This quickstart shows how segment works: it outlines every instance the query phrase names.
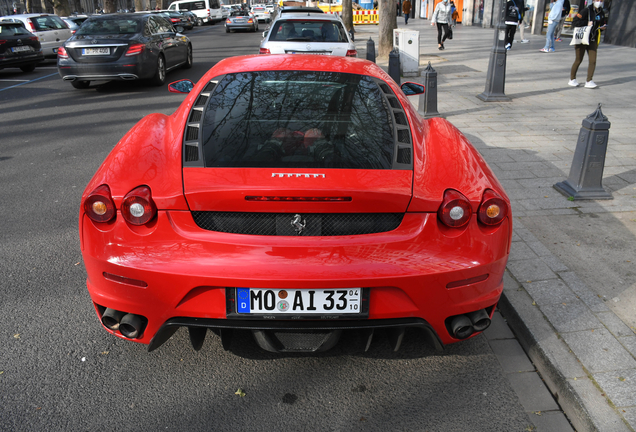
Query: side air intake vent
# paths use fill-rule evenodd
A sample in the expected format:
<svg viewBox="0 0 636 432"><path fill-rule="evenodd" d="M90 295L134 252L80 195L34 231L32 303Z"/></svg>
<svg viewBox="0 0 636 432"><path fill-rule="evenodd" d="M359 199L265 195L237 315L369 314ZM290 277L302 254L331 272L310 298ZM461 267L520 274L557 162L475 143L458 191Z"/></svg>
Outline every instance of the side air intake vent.
<svg viewBox="0 0 636 432"><path fill-rule="evenodd" d="M401 125L408 126L408 123L406 117L403 112L394 112L395 119L397 124Z"/></svg>
<svg viewBox="0 0 636 432"><path fill-rule="evenodd" d="M398 133L398 141L401 143L409 144L411 143L409 131L405 129L401 129L397 131Z"/></svg>
<svg viewBox="0 0 636 432"><path fill-rule="evenodd" d="M401 107L397 98L390 96L387 97L387 98L392 108L396 109L400 109Z"/></svg>
<svg viewBox="0 0 636 432"><path fill-rule="evenodd" d="M198 140L199 130L199 128L197 127L188 126L187 128L186 137L186 141L194 141Z"/></svg>
<svg viewBox="0 0 636 432"><path fill-rule="evenodd" d="M404 164L410 164L411 162L411 149L409 148L400 148L398 149L397 158L397 163Z"/></svg>
<svg viewBox="0 0 636 432"><path fill-rule="evenodd" d="M186 145L185 148L186 149L185 160L187 162L193 162L198 161L198 146Z"/></svg>
<svg viewBox="0 0 636 432"><path fill-rule="evenodd" d="M384 93L389 95L392 94L392 93L388 85L381 83L383 84L379 84L379 86Z"/></svg>
<svg viewBox="0 0 636 432"><path fill-rule="evenodd" d="M195 106L205 106L209 97L207 95L201 94L197 100L195 104Z"/></svg>
<svg viewBox="0 0 636 432"><path fill-rule="evenodd" d="M199 122L202 116L202 110L192 110L191 114L190 115L189 122L194 122L192 123Z"/></svg>

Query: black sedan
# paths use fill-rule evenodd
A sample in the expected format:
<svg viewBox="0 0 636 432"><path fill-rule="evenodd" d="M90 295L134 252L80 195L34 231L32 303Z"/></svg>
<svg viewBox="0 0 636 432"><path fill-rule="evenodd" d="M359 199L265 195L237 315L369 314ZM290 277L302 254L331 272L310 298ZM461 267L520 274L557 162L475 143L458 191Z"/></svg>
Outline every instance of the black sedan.
<svg viewBox="0 0 636 432"><path fill-rule="evenodd" d="M19 68L25 72L30 72L34 70L37 63L44 59L43 53L41 49L41 45L37 37L30 33L21 23L15 22L0 21L0 69L12 67Z"/></svg>
<svg viewBox="0 0 636 432"><path fill-rule="evenodd" d="M91 81L126 80L146 79L155 85L161 85L165 82L166 72L179 67L192 68L192 46L190 40L179 32L163 17L149 13L147 14L115 14L91 17L84 23L74 36L70 38L58 52L58 72L63 79L69 81L76 88L88 88Z"/></svg>

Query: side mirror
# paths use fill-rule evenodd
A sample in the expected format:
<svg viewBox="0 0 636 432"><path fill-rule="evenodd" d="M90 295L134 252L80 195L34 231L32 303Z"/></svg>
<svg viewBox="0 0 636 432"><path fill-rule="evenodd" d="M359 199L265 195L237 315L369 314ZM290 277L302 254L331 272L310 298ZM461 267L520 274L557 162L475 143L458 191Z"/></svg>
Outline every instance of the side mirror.
<svg viewBox="0 0 636 432"><path fill-rule="evenodd" d="M409 96L423 94L425 91L425 87L422 85L417 83L411 82L405 82L400 87L405 95Z"/></svg>
<svg viewBox="0 0 636 432"><path fill-rule="evenodd" d="M180 33L184 32L185 28L181 26L177 26L176 29L177 32Z"/></svg>
<svg viewBox="0 0 636 432"><path fill-rule="evenodd" d="M183 93L187 94L188 93L193 89L194 85L194 84L191 80L185 79L184 80L180 80L169 84L168 88L169 92L178 93Z"/></svg>

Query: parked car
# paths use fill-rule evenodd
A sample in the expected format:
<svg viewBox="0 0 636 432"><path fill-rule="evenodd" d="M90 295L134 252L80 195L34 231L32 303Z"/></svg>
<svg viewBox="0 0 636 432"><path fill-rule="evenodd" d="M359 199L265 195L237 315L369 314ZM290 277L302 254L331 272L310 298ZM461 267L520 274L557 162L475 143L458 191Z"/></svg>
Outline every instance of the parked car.
<svg viewBox="0 0 636 432"><path fill-rule="evenodd" d="M185 10L183 11L179 11L189 20L193 27L196 26L202 25L202 21L201 23L198 18L194 13L190 11Z"/></svg>
<svg viewBox="0 0 636 432"><path fill-rule="evenodd" d="M240 11L236 12L233 12L231 16L227 18L225 23L226 33L230 33L231 31L242 30L248 30L254 32L258 30L258 21L254 15L250 12L246 11Z"/></svg>
<svg viewBox="0 0 636 432"><path fill-rule="evenodd" d="M61 17L61 19L67 24L73 35L81 25L89 16L87 15L72 15L68 17Z"/></svg>
<svg viewBox="0 0 636 432"><path fill-rule="evenodd" d="M187 10L196 14L200 20L201 24L206 23L214 24L224 20L223 14L219 0L179 0L173 2L169 5L168 10L182 11Z"/></svg>
<svg viewBox="0 0 636 432"><path fill-rule="evenodd" d="M279 14L288 13L323 13L325 12L321 9L317 7L294 6L287 6L280 8L279 13Z"/></svg>
<svg viewBox="0 0 636 432"><path fill-rule="evenodd" d="M44 57L38 37L29 32L21 22L0 21L0 69L9 68L19 68L24 72L30 72L34 70L37 64L42 61Z"/></svg>
<svg viewBox="0 0 636 432"><path fill-rule="evenodd" d="M43 53L46 58L55 58L59 47L63 46L64 42L73 35L65 22L58 15L42 13L43 14L22 14L0 17L0 20L6 20L16 22L22 22L27 30L39 38Z"/></svg>
<svg viewBox="0 0 636 432"><path fill-rule="evenodd" d="M149 13L159 14L167 18L174 27L182 26L184 30L192 30L195 24L184 14L180 11L161 10L163 11L152 11Z"/></svg>
<svg viewBox="0 0 636 432"><path fill-rule="evenodd" d="M512 224L509 199L488 165L462 133L444 118L422 119L396 83L377 64L357 58L325 56L255 55L231 57L217 63L196 83L184 79L169 85L171 91L188 94L173 115L150 114L133 127L110 153L84 190L80 208L80 245L87 276L87 288L100 321L109 333L157 349L180 327L187 327L195 350L201 348L208 328L217 332L225 349L231 346L233 329L252 332L258 345L271 352L322 351L334 346L343 331L356 329L368 348L375 329L387 329L394 350L398 349L406 327L420 328L436 348L468 338L487 328L503 289L503 278L511 242ZM423 93L421 84L403 83L410 93Z"/></svg>
<svg viewBox="0 0 636 432"><path fill-rule="evenodd" d="M167 72L179 67L192 68L192 46L190 40L179 32L162 16L150 13L136 14L108 14L89 18L58 52L58 72L63 79L69 81L76 88L88 88L91 81L147 79L157 86L164 83Z"/></svg>
<svg viewBox="0 0 636 432"><path fill-rule="evenodd" d="M255 6L251 8L251 11L255 16L259 22L262 21L269 23L271 22L271 17L270 12L264 7L266 6Z"/></svg>
<svg viewBox="0 0 636 432"><path fill-rule="evenodd" d="M281 15L273 22L268 32L264 33L264 38L260 46L259 54L310 54L343 56L354 57L358 55L351 35L347 32L341 20L336 15L326 14L303 13L301 14L287 14Z"/></svg>

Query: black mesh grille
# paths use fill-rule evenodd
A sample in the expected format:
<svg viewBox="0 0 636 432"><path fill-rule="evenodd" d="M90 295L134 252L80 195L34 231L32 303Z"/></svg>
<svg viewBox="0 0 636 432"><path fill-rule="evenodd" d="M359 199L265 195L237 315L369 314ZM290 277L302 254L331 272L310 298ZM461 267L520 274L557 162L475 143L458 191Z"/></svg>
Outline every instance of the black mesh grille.
<svg viewBox="0 0 636 432"><path fill-rule="evenodd" d="M401 107L398 100L394 97L387 97L388 101L392 108L396 108L397 109L401 108Z"/></svg>
<svg viewBox="0 0 636 432"><path fill-rule="evenodd" d="M397 124L404 125L408 125L405 115L401 112L396 112L394 113L395 119Z"/></svg>
<svg viewBox="0 0 636 432"><path fill-rule="evenodd" d="M398 150L397 159L397 163L406 164L410 164L411 162L411 149L409 148L399 148Z"/></svg>
<svg viewBox="0 0 636 432"><path fill-rule="evenodd" d="M204 95L200 95L195 104L195 106L205 106L206 103L208 99L208 96Z"/></svg>
<svg viewBox="0 0 636 432"><path fill-rule="evenodd" d="M189 141L194 141L198 140L198 136L199 128L195 127L188 126L187 129L186 136L186 140Z"/></svg>
<svg viewBox="0 0 636 432"><path fill-rule="evenodd" d="M250 213L228 212L192 212L195 223L202 229L213 231L238 234L277 236L329 236L358 235L385 232L396 229L400 224L403 217L403 213L346 213L334 214L330 213L316 214L301 214L300 219L296 225L291 224L297 215L290 213ZM299 234L296 227L301 224L303 228Z"/></svg>
<svg viewBox="0 0 636 432"><path fill-rule="evenodd" d="M189 122L199 122L202 116L202 111L198 110L193 110L191 113L189 120Z"/></svg>
<svg viewBox="0 0 636 432"><path fill-rule="evenodd" d="M392 93L389 87L385 84L379 84L380 87L385 94L392 94Z"/></svg>
<svg viewBox="0 0 636 432"><path fill-rule="evenodd" d="M185 146L186 150L186 153L185 158L186 162L189 162L198 161L198 147L194 146L187 145Z"/></svg>
<svg viewBox="0 0 636 432"><path fill-rule="evenodd" d="M398 141L402 143L410 144L411 143L410 139L410 135L409 131L405 129L400 129L402 130L398 130Z"/></svg>
<svg viewBox="0 0 636 432"><path fill-rule="evenodd" d="M209 83L207 83L209 84L205 87L204 92L210 92L216 87L217 83L218 82L214 81Z"/></svg>

